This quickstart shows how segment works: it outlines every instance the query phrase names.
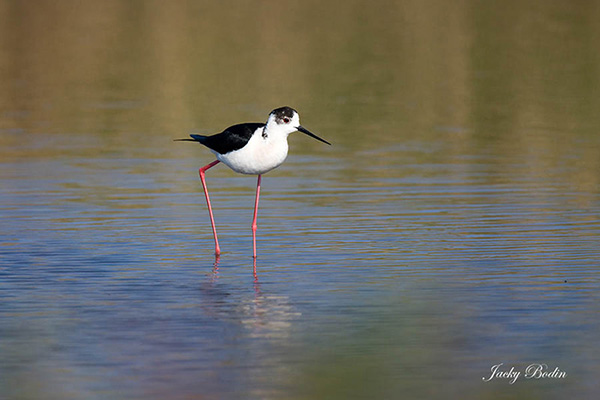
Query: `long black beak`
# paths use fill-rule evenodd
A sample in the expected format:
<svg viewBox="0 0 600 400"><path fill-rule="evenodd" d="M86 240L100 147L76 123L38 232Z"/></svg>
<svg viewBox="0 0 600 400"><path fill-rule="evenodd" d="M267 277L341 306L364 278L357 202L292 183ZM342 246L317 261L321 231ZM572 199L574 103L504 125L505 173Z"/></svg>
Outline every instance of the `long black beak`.
<svg viewBox="0 0 600 400"><path fill-rule="evenodd" d="M314 134L309 131L305 128L301 126L298 126L296 129L301 132L311 137L329 145L331 145L332 144Z"/></svg>

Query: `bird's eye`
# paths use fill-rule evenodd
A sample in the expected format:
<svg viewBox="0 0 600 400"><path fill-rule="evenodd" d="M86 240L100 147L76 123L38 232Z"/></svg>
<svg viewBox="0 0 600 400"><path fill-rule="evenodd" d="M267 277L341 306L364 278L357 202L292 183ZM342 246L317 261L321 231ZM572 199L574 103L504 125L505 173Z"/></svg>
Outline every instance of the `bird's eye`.
<svg viewBox="0 0 600 400"><path fill-rule="evenodd" d="M286 122L286 124L290 122L290 119L288 117L284 117L283 120L285 124Z"/></svg>

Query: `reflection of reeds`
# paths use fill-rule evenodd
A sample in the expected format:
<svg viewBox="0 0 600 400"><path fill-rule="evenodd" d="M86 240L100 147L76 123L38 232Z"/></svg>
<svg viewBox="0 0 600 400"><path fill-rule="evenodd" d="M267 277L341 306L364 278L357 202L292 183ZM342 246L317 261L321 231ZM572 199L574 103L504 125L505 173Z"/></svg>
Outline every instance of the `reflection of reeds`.
<svg viewBox="0 0 600 400"><path fill-rule="evenodd" d="M551 170L565 163L578 173L570 173L577 187L589 190L598 187L600 164L597 139L592 146L578 146L595 135L600 124L597 75L598 7L566 2L537 7L516 2L509 8L493 3L476 7L440 1L403 3L389 2L374 8L361 1L349 1L341 9L337 3L257 2L206 2L199 4L183 2L3 2L0 6L0 109L3 113L0 129L101 135L103 141L119 141L113 136L126 135L128 143L164 142L165 136L196 130L216 131L232 120L232 112L239 121L261 119L273 107L289 103L315 122L315 129L356 151L426 136L443 135L459 153L473 146L493 148L493 155L536 159L526 172L542 178Z"/></svg>

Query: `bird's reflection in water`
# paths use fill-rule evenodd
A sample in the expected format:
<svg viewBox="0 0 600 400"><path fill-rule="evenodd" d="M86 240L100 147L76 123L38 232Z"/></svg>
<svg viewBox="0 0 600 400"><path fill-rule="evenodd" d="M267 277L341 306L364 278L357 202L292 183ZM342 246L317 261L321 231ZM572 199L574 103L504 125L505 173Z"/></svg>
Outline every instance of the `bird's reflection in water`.
<svg viewBox="0 0 600 400"><path fill-rule="evenodd" d="M257 272L256 258L253 263L253 292L248 291L246 287L242 287L231 284L231 280L220 279L219 270L220 257L216 257L213 266L212 271L207 280L201 285L200 290L203 296L202 307L207 314L222 321L235 321L241 323L246 328L251 338L284 338L289 336L293 322L301 315L292 305L288 296L284 295L266 292L261 286Z"/></svg>
<svg viewBox="0 0 600 400"><path fill-rule="evenodd" d="M255 285L255 287L257 283L258 284L257 268L256 265L256 257L253 257L253 273Z"/></svg>
<svg viewBox="0 0 600 400"><path fill-rule="evenodd" d="M289 336L293 322L301 315L292 305L288 296L279 294L270 293L263 291L257 273L256 259L254 259L253 267L254 279L254 297L245 299L240 305L241 313L244 317L241 321L250 333L251 337L259 337L282 338Z"/></svg>
<svg viewBox="0 0 600 400"><path fill-rule="evenodd" d="M214 260L212 272L210 276L211 276L211 283L215 283L219 276L219 271L218 264L219 266L220 256L218 255L216 255Z"/></svg>

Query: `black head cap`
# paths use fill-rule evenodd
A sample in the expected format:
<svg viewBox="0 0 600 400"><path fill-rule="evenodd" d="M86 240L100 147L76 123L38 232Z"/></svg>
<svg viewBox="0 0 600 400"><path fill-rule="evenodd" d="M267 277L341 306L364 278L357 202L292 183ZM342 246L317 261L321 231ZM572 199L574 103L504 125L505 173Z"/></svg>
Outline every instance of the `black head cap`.
<svg viewBox="0 0 600 400"><path fill-rule="evenodd" d="M282 122L284 118L288 118L291 119L295 113L297 114L296 110L290 107L286 106L280 108L278 108L272 111L271 113L275 116L277 124Z"/></svg>

